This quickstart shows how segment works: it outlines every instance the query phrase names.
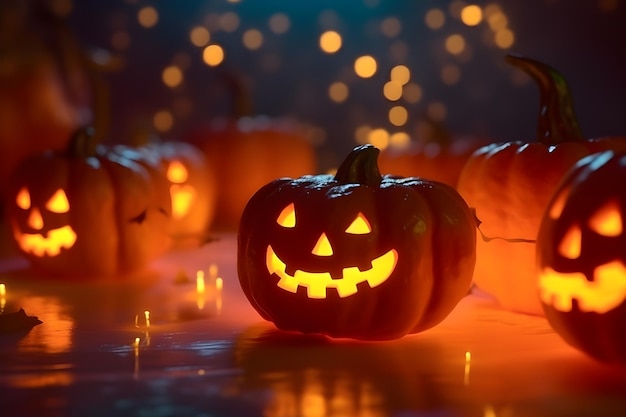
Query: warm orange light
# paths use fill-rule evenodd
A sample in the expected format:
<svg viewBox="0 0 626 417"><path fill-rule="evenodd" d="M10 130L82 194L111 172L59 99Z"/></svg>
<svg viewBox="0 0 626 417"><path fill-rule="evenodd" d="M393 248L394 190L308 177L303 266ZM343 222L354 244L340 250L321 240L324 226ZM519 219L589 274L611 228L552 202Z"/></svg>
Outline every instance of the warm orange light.
<svg viewBox="0 0 626 417"><path fill-rule="evenodd" d="M172 65L165 68L162 73L162 80L165 85L172 88L179 86L182 82L184 77L181 68L175 65Z"/></svg>
<svg viewBox="0 0 626 417"><path fill-rule="evenodd" d="M31 211L28 218L27 223L32 229L37 230L41 230L43 227L43 218L39 210L35 206Z"/></svg>
<svg viewBox="0 0 626 417"><path fill-rule="evenodd" d="M286 14L282 13L276 13L270 17L269 22L269 26L271 31L277 34L281 34L285 33L289 30L291 22L289 18Z"/></svg>
<svg viewBox="0 0 626 417"><path fill-rule="evenodd" d="M188 178L188 170L182 162L177 160L174 160L169 163L166 175L168 180L173 183L180 184L186 182Z"/></svg>
<svg viewBox="0 0 626 417"><path fill-rule="evenodd" d="M316 243L311 253L317 256L333 256L333 251L332 246L330 242L325 233L322 233L320 237Z"/></svg>
<svg viewBox="0 0 626 417"><path fill-rule="evenodd" d="M193 45L200 47L206 45L210 40L210 32L205 28L201 26L196 26L191 30L190 35L190 40Z"/></svg>
<svg viewBox="0 0 626 417"><path fill-rule="evenodd" d="M198 294L204 294L205 290L205 276L203 271L202 270L198 270L196 274L196 290Z"/></svg>
<svg viewBox="0 0 626 417"><path fill-rule="evenodd" d="M479 6L475 5L468 5L462 8L461 15L461 19L463 23L469 26L476 26L481 22L483 17L482 10Z"/></svg>
<svg viewBox="0 0 626 417"><path fill-rule="evenodd" d="M582 233L580 227L576 224L572 224L565 234L558 247L557 250L560 255L568 259L576 259L580 256L581 252L581 247Z"/></svg>
<svg viewBox="0 0 626 417"><path fill-rule="evenodd" d="M605 204L596 212L592 216L589 220L589 225L590 229L603 236L612 237L622 235L623 229L620 206L617 201L613 200Z"/></svg>
<svg viewBox="0 0 626 417"><path fill-rule="evenodd" d="M390 136L387 130L380 128L376 128L378 129L373 129L368 132L367 137L367 142L382 150L386 149L389 145L389 138Z"/></svg>
<svg viewBox="0 0 626 417"><path fill-rule="evenodd" d="M223 62L224 58L224 51L222 47L215 44L211 44L204 48L203 53L203 61L208 65L213 67L219 65Z"/></svg>
<svg viewBox="0 0 626 417"><path fill-rule="evenodd" d="M39 257L46 256L57 256L60 252L62 248L68 249L72 247L76 241L77 236L71 226L67 225L66 226L48 231L47 237L37 234L31 234L21 233L16 227L14 230L14 236L18 244L23 251Z"/></svg>
<svg viewBox="0 0 626 417"><path fill-rule="evenodd" d="M193 186L189 185L182 185L174 184L170 186L170 193L172 208L172 217L175 219L180 219L185 217L189 213L196 198L196 192Z"/></svg>
<svg viewBox="0 0 626 417"><path fill-rule="evenodd" d="M395 126L403 126L407 123L408 117L408 113L407 109L403 106L394 106L389 110L388 117L391 124Z"/></svg>
<svg viewBox="0 0 626 417"><path fill-rule="evenodd" d="M58 189L53 195L46 203L45 207L50 211L56 213L66 213L70 210L69 202L65 193L62 189Z"/></svg>
<svg viewBox="0 0 626 417"><path fill-rule="evenodd" d="M577 300L578 308L584 312L605 313L621 305L626 299L626 269L621 261L614 261L595 267L593 281L588 281L584 274L578 272L570 273L559 273L548 267L541 271L539 281L540 296L544 303L551 305L559 311L568 312L573 309L573 299Z"/></svg>
<svg viewBox="0 0 626 417"><path fill-rule="evenodd" d="M259 30L255 29L249 29L244 32L243 36L242 41L245 47L251 50L255 50L261 47L263 43L263 35Z"/></svg>
<svg viewBox="0 0 626 417"><path fill-rule="evenodd" d="M550 208L548 213L550 218L554 220L558 219L561 215L563 210L569 193L569 189L565 189L560 191L558 195L554 200Z"/></svg>
<svg viewBox="0 0 626 417"><path fill-rule="evenodd" d="M411 76L410 71L408 67L404 65L397 65L392 68L390 72L390 80L398 83L403 86L409 82Z"/></svg>
<svg viewBox="0 0 626 417"><path fill-rule="evenodd" d="M345 232L351 234L367 234L371 232L371 227L366 217L360 212L359 212L357 216L351 223Z"/></svg>
<svg viewBox="0 0 626 417"><path fill-rule="evenodd" d="M155 26L157 24L159 17L157 10L153 7L147 6L139 10L138 15L138 20L141 26L148 28Z"/></svg>
<svg viewBox="0 0 626 417"><path fill-rule="evenodd" d="M308 272L297 269L293 275L286 273L286 265L275 253L271 245L267 247L266 260L266 266L270 274L276 274L280 279L276 286L289 292L296 293L299 286L306 288L308 297L315 299L325 299L327 288L335 288L340 298L344 298L357 293L357 285L363 282L367 282L371 288L381 285L389 278L395 269L398 258L397 252L393 249L372 260L370 269L362 271L357 267L349 267L343 268L342 277L334 280L328 272Z"/></svg>
<svg viewBox="0 0 626 417"><path fill-rule="evenodd" d="M19 191L16 197L16 202L17 206L24 210L26 210L30 208L31 204L30 195L26 187L22 187Z"/></svg>
<svg viewBox="0 0 626 417"><path fill-rule="evenodd" d="M277 223L283 227L290 228L295 228L296 222L295 208L293 202L286 207L282 210L277 219Z"/></svg>
<svg viewBox="0 0 626 417"><path fill-rule="evenodd" d="M334 101L339 103L344 101L348 98L349 92L348 87L345 83L339 82L334 82L329 88L328 93L330 98Z"/></svg>
<svg viewBox="0 0 626 417"><path fill-rule="evenodd" d="M402 92L403 90L402 86L399 82L393 81L389 81L384 84L383 89L383 94L387 100L391 101L395 101L399 100L402 96Z"/></svg>
<svg viewBox="0 0 626 417"><path fill-rule="evenodd" d="M443 11L439 9L429 9L425 16L425 22L428 27L433 30L437 30L443 26L445 22L445 15Z"/></svg>
<svg viewBox="0 0 626 417"><path fill-rule="evenodd" d="M458 55L462 53L465 49L466 44L465 40L463 36L459 34L452 34L446 39L445 44L445 48L450 54L454 55Z"/></svg>
<svg viewBox="0 0 626 417"><path fill-rule="evenodd" d="M322 51L329 54L337 52L341 48L342 44L342 38L340 34L335 31L330 30L325 32L320 36L319 41L319 45Z"/></svg>
<svg viewBox="0 0 626 417"><path fill-rule="evenodd" d="M377 69L377 63L373 56L368 55L359 57L355 60L354 64L354 68L355 72L359 77L366 78L370 78L376 73Z"/></svg>

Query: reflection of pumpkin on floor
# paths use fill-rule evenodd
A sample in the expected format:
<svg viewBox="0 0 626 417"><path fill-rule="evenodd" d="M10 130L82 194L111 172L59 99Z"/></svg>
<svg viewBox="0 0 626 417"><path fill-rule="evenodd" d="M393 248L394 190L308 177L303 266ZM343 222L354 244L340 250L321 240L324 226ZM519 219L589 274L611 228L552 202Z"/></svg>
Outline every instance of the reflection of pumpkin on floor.
<svg viewBox="0 0 626 417"><path fill-rule="evenodd" d="M262 323L246 330L237 340L234 347L234 364L243 371L243 390L260 389L271 391L263 415L275 417L335 415L358 415L387 416L399 411L432 409L447 403L445 390L440 389L441 379L448 380L439 370L443 347L418 335L388 342L368 342L333 340L319 336L309 336L276 330L270 323ZM463 386L463 363L459 362L459 375L449 377L458 381L456 389L461 393Z"/></svg>

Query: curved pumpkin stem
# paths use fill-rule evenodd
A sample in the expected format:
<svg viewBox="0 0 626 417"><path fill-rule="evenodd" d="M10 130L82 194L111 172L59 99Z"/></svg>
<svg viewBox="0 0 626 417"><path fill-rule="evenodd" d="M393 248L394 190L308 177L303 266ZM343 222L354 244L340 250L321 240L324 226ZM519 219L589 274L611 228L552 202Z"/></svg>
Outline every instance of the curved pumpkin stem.
<svg viewBox="0 0 626 417"><path fill-rule="evenodd" d="M537 131L537 141L548 145L557 143L586 140L580 128L574 111L572 97L567 83L562 74L544 63L528 58L516 55L509 54L505 56L507 62L519 68L533 78L538 85L540 93L540 107Z"/></svg>
<svg viewBox="0 0 626 417"><path fill-rule="evenodd" d="M372 186L377 186L381 183L382 179L377 163L377 159L379 154L379 149L369 144L365 144L354 148L351 153L347 156L338 169L334 179L343 184L355 183Z"/></svg>
<svg viewBox="0 0 626 417"><path fill-rule="evenodd" d="M246 87L241 75L231 72L224 72L220 75L232 96L232 106L231 117L238 119L242 117L251 116L253 115L253 106L249 90Z"/></svg>
<svg viewBox="0 0 626 417"><path fill-rule="evenodd" d="M96 155L97 141L94 128L90 126L79 128L70 139L67 146L66 155L70 158L84 158L94 156Z"/></svg>

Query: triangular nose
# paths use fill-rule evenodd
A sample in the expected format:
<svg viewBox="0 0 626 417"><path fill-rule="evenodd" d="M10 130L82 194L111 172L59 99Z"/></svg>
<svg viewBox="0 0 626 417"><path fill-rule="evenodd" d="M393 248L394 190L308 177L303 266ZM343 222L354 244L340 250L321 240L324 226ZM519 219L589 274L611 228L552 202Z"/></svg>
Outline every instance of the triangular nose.
<svg viewBox="0 0 626 417"><path fill-rule="evenodd" d="M31 211L28 218L27 223L32 229L37 230L41 230L43 227L43 219L41 214L39 210L35 207Z"/></svg>
<svg viewBox="0 0 626 417"><path fill-rule="evenodd" d="M318 256L329 256L333 255L333 250L329 240L324 232L322 233L311 253Z"/></svg>

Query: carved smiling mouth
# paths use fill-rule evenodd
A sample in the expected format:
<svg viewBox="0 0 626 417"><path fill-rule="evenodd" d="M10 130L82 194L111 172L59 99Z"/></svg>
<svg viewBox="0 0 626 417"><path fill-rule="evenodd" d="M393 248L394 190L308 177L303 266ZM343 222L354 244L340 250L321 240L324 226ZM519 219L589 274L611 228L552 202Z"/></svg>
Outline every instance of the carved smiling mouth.
<svg viewBox="0 0 626 417"><path fill-rule="evenodd" d="M49 231L46 238L40 234L34 234L22 233L14 226L14 236L20 247L24 252L31 253L39 257L46 255L52 257L58 255L62 248L69 249L74 245L77 236L71 226L67 225L60 228L54 229Z"/></svg>
<svg viewBox="0 0 626 417"><path fill-rule="evenodd" d="M349 267L343 268L342 278L334 280L329 272L308 272L300 270L296 270L293 276L286 272L286 264L275 253L272 247L268 245L266 256L266 266L270 274L276 274L280 279L277 286L289 292L296 293L299 286L306 287L308 298L319 299L325 299L327 288L335 288L340 298L344 298L357 293L357 285L366 281L372 289L385 282L394 271L398 258L397 252L393 249L372 260L370 269L362 271L357 267Z"/></svg>
<svg viewBox="0 0 626 417"><path fill-rule="evenodd" d="M548 267L541 273L539 282L540 288L540 296L543 302L551 305L559 311L568 312L573 309L573 299L577 300L578 308L584 312L606 313L622 304L625 300L626 288L626 267L619 261L614 261L594 268L594 281L588 281L584 274L578 272L570 273L558 273Z"/></svg>

